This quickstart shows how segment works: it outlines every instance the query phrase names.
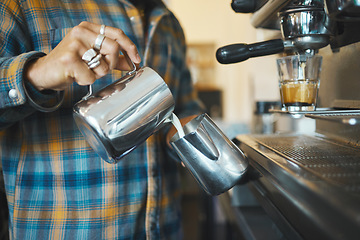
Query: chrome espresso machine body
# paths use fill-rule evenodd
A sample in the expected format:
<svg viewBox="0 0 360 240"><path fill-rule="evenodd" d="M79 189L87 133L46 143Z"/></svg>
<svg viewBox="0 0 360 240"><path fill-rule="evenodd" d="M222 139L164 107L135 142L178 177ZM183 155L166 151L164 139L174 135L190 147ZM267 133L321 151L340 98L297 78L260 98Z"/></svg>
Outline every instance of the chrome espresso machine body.
<svg viewBox="0 0 360 240"><path fill-rule="evenodd" d="M249 180L246 184L262 207L281 232L278 238L271 238L269 234L267 239L360 239L360 42L360 2L347 0L306 1L270 0L232 0L232 8L239 13L251 13L251 23L256 28L281 30L283 38L250 44L233 44L219 48L216 54L217 60L223 64L238 63L249 58L281 53L298 54L318 54L323 56L323 60L317 110L310 112L302 112L300 116L315 119L317 128L313 134L290 133L258 134L239 135L234 140L249 159L250 167ZM246 239L258 239L255 232L243 213L234 211L235 219L238 219L238 225ZM274 114L300 115L297 113L274 111ZM236 194L243 194L240 190Z"/></svg>
<svg viewBox="0 0 360 240"><path fill-rule="evenodd" d="M347 0L343 1L331 0L296 0L292 1L286 0L272 0L267 2L263 0L233 0L232 5L235 12L242 13L253 12L252 25L257 28L276 29L281 29L283 39L277 39L251 44L234 44L219 48L216 54L217 60L223 64L235 63L240 62L252 57L256 57L285 52L295 52L301 54L314 54L320 49L329 45L335 51L341 47L360 41L360 2Z"/></svg>

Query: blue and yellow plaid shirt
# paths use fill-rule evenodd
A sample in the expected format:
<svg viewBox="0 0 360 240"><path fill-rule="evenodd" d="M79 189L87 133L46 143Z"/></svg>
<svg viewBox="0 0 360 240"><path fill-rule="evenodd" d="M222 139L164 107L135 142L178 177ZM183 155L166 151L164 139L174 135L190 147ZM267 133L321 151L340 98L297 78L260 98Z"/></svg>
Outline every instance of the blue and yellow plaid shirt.
<svg viewBox="0 0 360 240"><path fill-rule="evenodd" d="M0 2L0 151L10 217L10 235L12 239L175 239L181 236L181 224L179 204L180 195L177 171L178 163L170 158L161 132L155 134L125 158L116 164L109 164L98 157L78 130L72 116L72 106L87 93L87 87L74 84L66 90L64 103L58 110L48 113L38 111L29 104L29 96L23 91L26 87L35 101L39 103L47 102L53 97L51 93L38 92L30 86L24 85L23 72L26 62L50 52L62 39L69 30L83 21L87 21L121 28L137 46L143 60L142 64L155 69L164 79L171 90L176 101L175 112L180 117L199 113L201 106L192 87L189 71L185 62L185 44L183 31L173 14L163 6L155 8L151 13L149 31L145 35L139 13L127 0L25 0L7 0ZM93 83L95 91L118 79L123 74L115 71Z"/></svg>

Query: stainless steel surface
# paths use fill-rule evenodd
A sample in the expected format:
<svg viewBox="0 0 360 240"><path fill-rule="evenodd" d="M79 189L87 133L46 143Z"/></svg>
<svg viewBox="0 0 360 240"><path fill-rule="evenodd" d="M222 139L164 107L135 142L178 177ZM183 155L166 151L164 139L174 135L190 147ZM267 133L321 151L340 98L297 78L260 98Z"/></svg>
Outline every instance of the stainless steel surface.
<svg viewBox="0 0 360 240"><path fill-rule="evenodd" d="M325 140L320 140L314 137L299 135L301 136L286 136L284 137L279 135L277 136L259 136L255 138L260 144L270 149L309 172L309 176L312 174L317 176L330 184L334 184L354 193L360 194L360 149L358 149L333 142Z"/></svg>
<svg viewBox="0 0 360 240"><path fill-rule="evenodd" d="M293 134L291 135L242 135L238 137L239 145L249 159L249 164L259 172L259 178L252 181L256 189L264 199L268 199L279 213L284 216L294 229L305 239L357 239L360 233L360 148L318 136L300 135Z"/></svg>
<svg viewBox="0 0 360 240"><path fill-rule="evenodd" d="M286 9L292 8L316 7L321 8L325 8L331 17L333 17L338 20L345 21L353 21L359 20L360 7L360 3L358 1L344 0L312 0L314 1L306 0L298 0L293 1L289 0L274 0L270 1L266 1L264 5L254 13L251 19L251 22L254 27L259 28L279 29L279 26L277 22L277 15L279 11Z"/></svg>
<svg viewBox="0 0 360 240"><path fill-rule="evenodd" d="M309 31L306 38L299 37L296 42L301 50L308 47L315 49L319 49L324 47L330 43L332 49L336 49L360 41L360 34L358 31L360 24L360 4L358 1L338 0L316 0L312 1L304 0L296 0L292 1L286 0L269 0L259 9L254 13L251 20L251 24L256 28L281 29L285 39L292 35L300 34L305 31ZM303 21L297 20L300 16L288 16L291 11L290 15L294 15L296 11L298 15L302 12L306 13L307 17L302 17ZM301 26L292 30L291 26L296 21L299 22L294 25ZM287 21L290 26L283 26ZM307 22L311 20L314 24ZM280 18L285 18L280 21Z"/></svg>
<svg viewBox="0 0 360 240"><path fill-rule="evenodd" d="M203 189L210 195L217 195L228 190L236 184L243 176L246 171L248 164L247 160L239 148L231 141L227 138L207 114L202 114L185 125L184 128L185 136L180 139L178 133L169 141L185 165L190 171Z"/></svg>
<svg viewBox="0 0 360 240"><path fill-rule="evenodd" d="M338 25L328 17L325 10L323 1L292 1L277 0L273 1L269 1L257 11L253 14L253 18L261 21L252 24L256 27L271 28L276 29L280 29L284 39L283 43L278 43L278 40L260 42L249 45L245 44L240 44L228 45L218 49L216 55L219 62L224 64L240 62L248 59L248 58L280 53L284 52L288 54L309 54L314 55L320 49L329 45L331 37L336 33L340 33L341 29L335 29ZM263 24L264 21L272 23L270 24Z"/></svg>
<svg viewBox="0 0 360 240"><path fill-rule="evenodd" d="M276 29L280 30L280 23L279 23L277 14L279 10L286 6L286 4L292 1L289 0L275 0L271 1L267 1L259 10L255 12L251 18L251 24L256 28L261 28Z"/></svg>
<svg viewBox="0 0 360 240"><path fill-rule="evenodd" d="M162 123L170 117L174 108L174 100L170 91L163 79L153 70L147 67L143 67L125 76L114 83L99 91L83 99L74 106L74 118L80 130L94 150L101 158L110 163L115 163L134 149L162 126Z"/></svg>
<svg viewBox="0 0 360 240"><path fill-rule="evenodd" d="M278 12L294 9L299 9L301 8L305 10L310 8L314 9L315 8L324 8L324 1L320 0L300 0L296 1L286 0L271 0L273 1L268 1L257 11L252 15L251 21L252 25L257 28L261 28L280 29L280 25L278 23Z"/></svg>
<svg viewBox="0 0 360 240"><path fill-rule="evenodd" d="M309 8L323 8L324 6L324 1L322 0L294 0L284 8L287 9L293 9L294 7Z"/></svg>
<svg viewBox="0 0 360 240"><path fill-rule="evenodd" d="M304 9L300 8L283 11L280 14L280 19L281 29L284 39L288 40L292 40L295 47L300 50L313 49L319 49L328 45L329 43L329 38L331 34L331 22L323 9L310 9L308 10Z"/></svg>
<svg viewBox="0 0 360 240"><path fill-rule="evenodd" d="M288 55L304 51L308 54L320 54L323 60L317 107L315 111L296 112L292 111L270 110L274 113L284 113L296 118L306 117L315 119L317 130L309 135L294 134L288 135L242 135L237 138L240 148L246 155L249 160L249 165L259 173L259 177L249 182L267 212L277 224L283 233L292 228L304 239L358 239L360 235L360 122L359 83L360 69L358 65L360 54L360 3L356 1L321 0L317 1L296 0L292 1L280 0L270 0L253 14L251 22L254 27L261 28L279 29L281 20L284 43L284 52ZM290 239L296 239L291 234L284 234Z"/></svg>
<svg viewBox="0 0 360 240"><path fill-rule="evenodd" d="M254 11L251 22L254 27L259 28L280 29L283 36L283 42L279 42L280 39L269 40L251 44L238 44L228 45L218 49L216 53L217 60L223 64L237 63L255 57L281 53L290 54L309 54L313 55L330 44L332 51L336 51L340 48L360 41L360 33L358 30L360 26L360 4L356 3L344 2L338 1L336 5L346 6L347 7L335 9L339 12L334 18L334 15L330 15L324 0L295 0L291 1L285 0L267 0L264 5L254 4L258 6L262 6ZM338 15L346 14L346 21L339 21ZM337 0L328 0L327 3L332 2Z"/></svg>
<svg viewBox="0 0 360 240"><path fill-rule="evenodd" d="M359 82L360 70L358 62L360 58L360 42L341 48L339 52L334 53L333 54L329 48L320 49L319 53L323 58L323 65L321 74L322 82L319 91L319 101L320 107L331 107L360 108L360 96L359 92L360 88ZM345 104L337 104L340 102L348 102Z"/></svg>
<svg viewBox="0 0 360 240"><path fill-rule="evenodd" d="M287 114L291 114L298 115L296 114L303 115L307 115L311 116L313 115L332 114L338 114L340 115L353 114L357 115L356 114L360 113L360 110L350 109L343 109L325 108L317 108L316 110L312 111L289 111L278 109L270 109L269 112L274 113Z"/></svg>
<svg viewBox="0 0 360 240"><path fill-rule="evenodd" d="M284 41L284 48L285 52L290 53L296 52L295 53L299 52L302 54L308 54L313 55L317 52L319 48L326 47L324 46L328 45L329 40L328 36L324 35L314 35L310 36L305 36L297 37L287 40Z"/></svg>
<svg viewBox="0 0 360 240"><path fill-rule="evenodd" d="M311 118L316 119L320 119L338 122L341 123L351 125L359 125L360 123L360 111L356 112L350 113L332 113L316 114L308 113L310 114L305 114L305 116Z"/></svg>

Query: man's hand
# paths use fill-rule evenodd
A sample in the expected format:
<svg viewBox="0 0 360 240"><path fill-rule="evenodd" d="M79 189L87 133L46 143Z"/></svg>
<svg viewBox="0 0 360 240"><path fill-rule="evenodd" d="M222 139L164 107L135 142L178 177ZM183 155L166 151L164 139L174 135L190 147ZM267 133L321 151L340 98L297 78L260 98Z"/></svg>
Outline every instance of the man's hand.
<svg viewBox="0 0 360 240"><path fill-rule="evenodd" d="M134 63L138 64L141 60L135 45L124 33L121 29L106 26L104 34L105 36L98 53L101 54L100 63L97 67L90 69L87 63L82 58L83 54L88 50L94 47L95 41L100 32L100 25L87 22L83 22L72 29L56 47L47 55L31 62L27 67L25 71L26 79L39 90L49 89L58 91L63 90L74 82L80 85L90 85L97 79L109 73L111 69L126 70L132 70L123 55L120 55L120 51L125 52Z"/></svg>

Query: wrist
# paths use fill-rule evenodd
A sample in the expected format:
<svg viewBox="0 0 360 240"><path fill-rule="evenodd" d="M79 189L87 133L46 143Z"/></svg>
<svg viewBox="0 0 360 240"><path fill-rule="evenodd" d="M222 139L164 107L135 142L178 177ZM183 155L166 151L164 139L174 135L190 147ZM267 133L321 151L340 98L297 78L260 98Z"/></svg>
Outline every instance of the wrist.
<svg viewBox="0 0 360 240"><path fill-rule="evenodd" d="M39 91L42 91L46 89L40 85L42 84L39 84L40 75L39 66L38 62L41 61L41 58L36 58L28 61L24 69L24 81L26 81L28 82Z"/></svg>

